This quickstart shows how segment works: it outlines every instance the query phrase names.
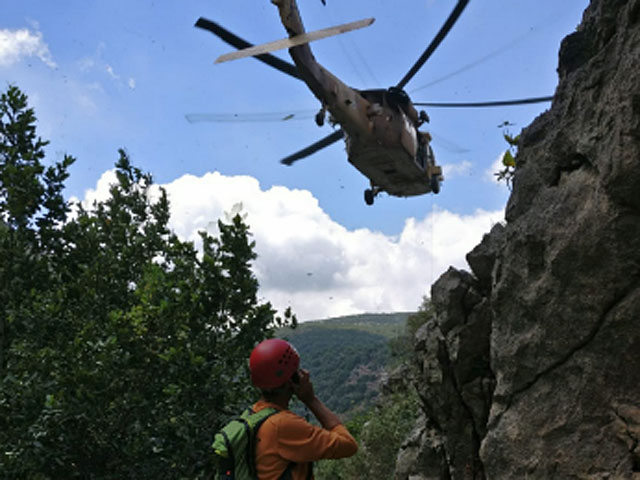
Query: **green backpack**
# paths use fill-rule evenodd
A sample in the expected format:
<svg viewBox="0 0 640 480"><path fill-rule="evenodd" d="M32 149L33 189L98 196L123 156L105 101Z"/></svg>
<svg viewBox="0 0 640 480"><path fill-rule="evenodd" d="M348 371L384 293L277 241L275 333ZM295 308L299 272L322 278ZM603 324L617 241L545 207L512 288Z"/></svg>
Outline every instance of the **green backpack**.
<svg viewBox="0 0 640 480"><path fill-rule="evenodd" d="M215 434L214 441L212 446L217 460L217 471L216 480L252 480L257 479L255 460L256 436L258 430L265 420L279 411L274 408L265 408L255 413L251 408L247 408L238 418L232 420Z"/></svg>

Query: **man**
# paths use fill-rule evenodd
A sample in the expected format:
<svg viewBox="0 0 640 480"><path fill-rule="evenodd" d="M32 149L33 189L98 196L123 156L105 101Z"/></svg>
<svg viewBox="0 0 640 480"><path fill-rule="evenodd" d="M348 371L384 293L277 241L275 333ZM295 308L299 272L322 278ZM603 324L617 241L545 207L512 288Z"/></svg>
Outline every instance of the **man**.
<svg viewBox="0 0 640 480"><path fill-rule="evenodd" d="M282 478L290 478L294 480L306 480L312 478L312 462L321 459L333 459L353 456L357 450L357 443L335 414L320 401L315 395L308 371L299 368L300 357L294 347L286 341L279 339L268 339L256 346L250 355L250 367L252 383L261 390L261 398L252 406L255 412L270 407L277 409L278 413L269 417L258 430L255 460L259 480L276 480ZM289 403L293 395L297 396L314 415L322 427L314 426L288 409Z"/></svg>

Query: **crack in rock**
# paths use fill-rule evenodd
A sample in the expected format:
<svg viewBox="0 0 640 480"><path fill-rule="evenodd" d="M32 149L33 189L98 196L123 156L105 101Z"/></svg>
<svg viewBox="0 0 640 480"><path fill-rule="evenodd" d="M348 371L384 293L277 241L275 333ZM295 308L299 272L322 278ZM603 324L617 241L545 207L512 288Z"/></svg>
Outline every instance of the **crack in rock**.
<svg viewBox="0 0 640 480"><path fill-rule="evenodd" d="M509 410L516 398L529 390L543 377L564 365L572 359L575 354L583 349L591 343L601 329L610 313L613 311L640 287L640 280L631 286L622 294L614 299L591 329L584 339L579 342L563 356L538 373L528 382L508 395L503 397L505 405L500 412L491 423L491 429L497 428L503 416Z"/></svg>

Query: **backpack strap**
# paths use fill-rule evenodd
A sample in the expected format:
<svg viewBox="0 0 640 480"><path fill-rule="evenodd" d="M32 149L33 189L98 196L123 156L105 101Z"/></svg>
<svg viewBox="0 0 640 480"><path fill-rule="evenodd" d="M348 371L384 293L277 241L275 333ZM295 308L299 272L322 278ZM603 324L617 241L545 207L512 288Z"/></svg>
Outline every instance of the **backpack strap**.
<svg viewBox="0 0 640 480"><path fill-rule="evenodd" d="M229 457L225 458L223 457L219 457L218 472L218 477L215 477L220 480L231 479L233 478L232 472L234 471L235 461L235 456L230 442L227 434L223 431L221 431L225 444L229 453Z"/></svg>
<svg viewBox="0 0 640 480"><path fill-rule="evenodd" d="M250 472L253 477L257 478L257 470L255 462L256 448L257 444L256 439L258 430L268 418L280 412L279 410L271 407L267 407L255 413L252 408L248 408L245 414L241 420L243 422L248 433L247 452L246 451ZM253 428L249 425L250 417L262 415L253 425Z"/></svg>

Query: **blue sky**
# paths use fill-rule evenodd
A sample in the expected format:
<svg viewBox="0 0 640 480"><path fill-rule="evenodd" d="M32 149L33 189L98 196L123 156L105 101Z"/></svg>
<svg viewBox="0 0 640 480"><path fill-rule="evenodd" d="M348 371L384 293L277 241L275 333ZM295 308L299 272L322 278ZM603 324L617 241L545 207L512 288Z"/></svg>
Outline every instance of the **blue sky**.
<svg viewBox="0 0 640 480"><path fill-rule="evenodd" d="M309 116L320 106L304 84L249 58L214 66L214 59L232 49L208 32L192 27L199 16L216 21L254 44L285 37L276 7L266 0L202 1L112 1L108 2L24 0L20 2L3 0L0 24L0 82L17 84L27 94L39 120L40 136L50 140L49 159L59 159L65 152L76 157L66 195L82 200L102 195L120 147L127 149L133 161L173 194L174 228L186 238L194 238L197 228L214 228L215 220L240 202L256 237L260 258L256 266L264 296L280 308L291 304L304 319L336 314L416 308L431 282L450 265L465 267L464 255L501 216L509 191L490 177L506 145L499 125L508 120L515 134L547 108L548 104L487 109L428 109L436 159L446 169L441 194L404 199L380 196L373 207L365 206L362 193L369 182L347 162L341 142L291 167L280 166L278 160L330 133L330 127L318 128ZM588 0L473 0L438 50L406 88L414 101L478 101L552 95L557 83L557 55L561 39L576 29ZM311 44L318 61L348 84L360 89L395 85L417 59L454 6L454 0L401 1L365 0L338 1L298 0L307 31L370 17L377 19L371 27ZM307 119L256 123L245 120L261 112L307 112ZM241 122L188 122L184 115L193 114L240 114ZM277 54L289 61L286 50Z"/></svg>

